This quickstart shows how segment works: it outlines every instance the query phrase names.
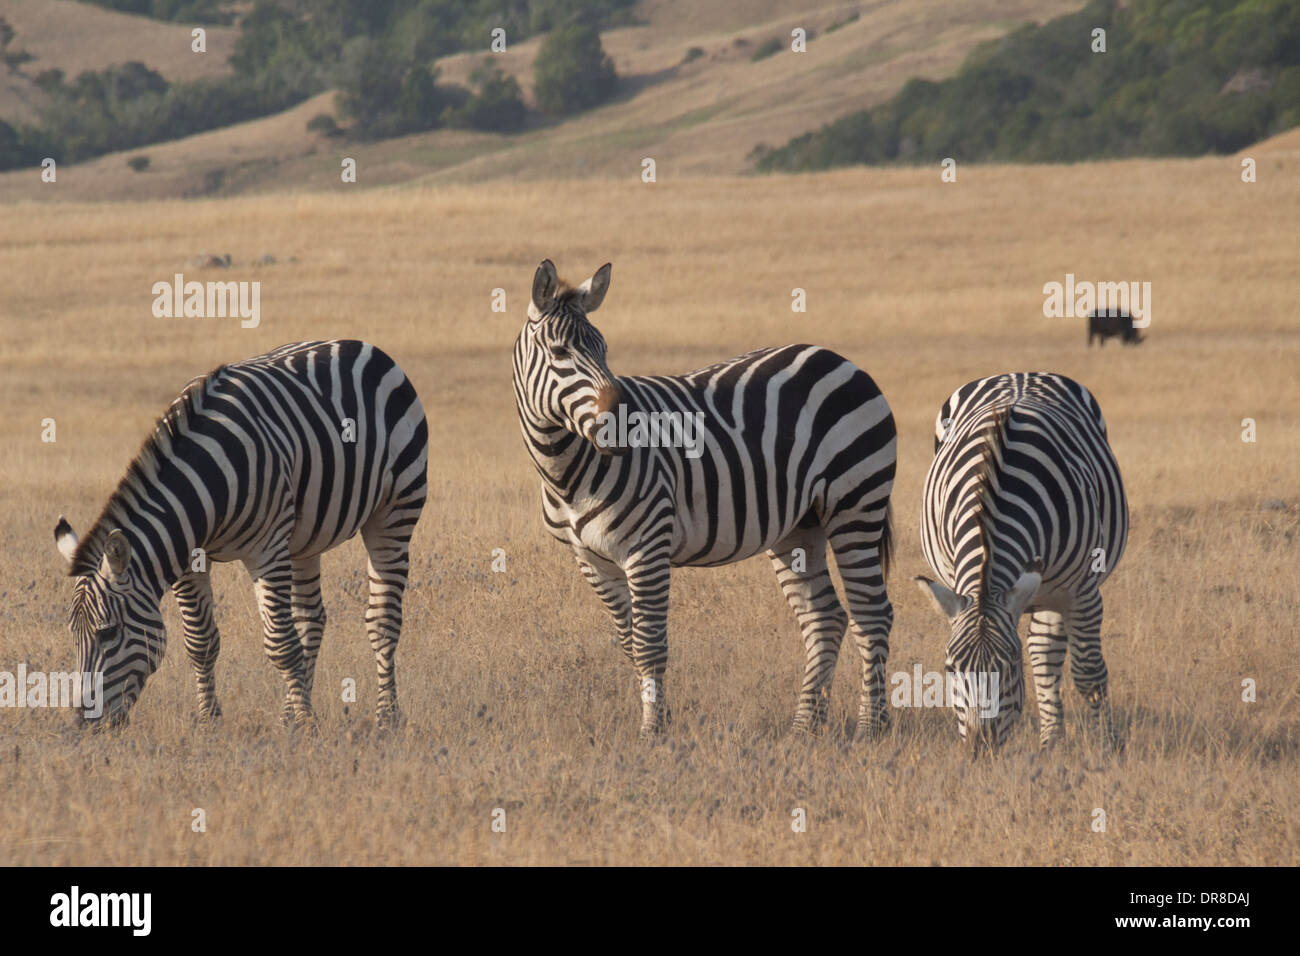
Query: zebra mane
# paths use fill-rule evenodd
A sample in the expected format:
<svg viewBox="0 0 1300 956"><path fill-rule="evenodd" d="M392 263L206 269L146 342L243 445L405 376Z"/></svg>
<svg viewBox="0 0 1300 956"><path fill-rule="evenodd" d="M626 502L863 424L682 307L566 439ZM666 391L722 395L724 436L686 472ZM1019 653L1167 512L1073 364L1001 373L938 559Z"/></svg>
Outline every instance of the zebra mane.
<svg viewBox="0 0 1300 956"><path fill-rule="evenodd" d="M981 604L986 603L989 593L992 564L993 523L992 483L1005 443L1005 432L1009 414L1009 405L999 405L994 408L992 419L983 432L980 459L976 474L976 502L975 511L980 543L981 559L978 581L978 599Z"/></svg>
<svg viewBox="0 0 1300 956"><path fill-rule="evenodd" d="M209 382L217 377L227 367L223 365L209 373L192 379L158 420L149 436L144 441L95 523L79 541L68 568L68 576L79 576L95 572L99 567L106 539L113 530L122 526L129 512L128 502L135 494L157 471L175 440L188 432L189 422L202 410L202 397Z"/></svg>
<svg viewBox="0 0 1300 956"><path fill-rule="evenodd" d="M563 279L559 279L556 293L540 315L551 316L564 312L575 318L585 318L585 312L579 308L574 316L572 306L580 305L581 291Z"/></svg>

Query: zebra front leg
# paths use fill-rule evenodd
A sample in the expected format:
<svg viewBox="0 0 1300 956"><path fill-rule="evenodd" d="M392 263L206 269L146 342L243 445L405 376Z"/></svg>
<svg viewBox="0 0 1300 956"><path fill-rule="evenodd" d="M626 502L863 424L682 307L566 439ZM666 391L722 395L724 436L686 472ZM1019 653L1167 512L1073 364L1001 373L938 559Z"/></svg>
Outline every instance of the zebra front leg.
<svg viewBox="0 0 1300 956"><path fill-rule="evenodd" d="M592 559L579 555L575 557L584 577L595 591L611 616L615 625L619 643L627 657L635 666L635 659L632 623L632 603L628 581L622 570L615 565L598 568Z"/></svg>
<svg viewBox="0 0 1300 956"><path fill-rule="evenodd" d="M1088 708L1085 726L1085 739L1099 746L1103 752L1121 748L1122 743L1114 731L1108 695L1108 671L1101 651L1100 634L1103 611L1103 602L1099 591L1094 590L1091 594L1077 601L1067 616L1066 633L1068 638L1071 676L1075 686Z"/></svg>
<svg viewBox="0 0 1300 956"><path fill-rule="evenodd" d="M292 612L292 563L287 553L282 552L249 569L253 577L263 626L264 646L268 658L285 680L287 705L284 715L297 724L309 727L315 722L306 685L303 663L303 648L295 627Z"/></svg>
<svg viewBox="0 0 1300 956"><path fill-rule="evenodd" d="M848 618L838 598L829 571L826 553L827 542L824 531L819 526L790 536L768 553L787 601L795 615L803 637L805 656L805 670L792 727L792 732L816 734L822 731L827 721L832 680Z"/></svg>
<svg viewBox="0 0 1300 956"><path fill-rule="evenodd" d="M862 740L882 736L890 726L885 672L889 651L889 637L893 620L893 611L885 587L883 551L888 532L887 503L877 505L875 519L869 522L862 514L845 513L838 524L828 529L828 538L842 580L849 613L849 628L862 661L860 703L855 739Z"/></svg>
<svg viewBox="0 0 1300 956"><path fill-rule="evenodd" d="M221 716L221 709L216 696L214 669L220 647L219 633L214 621L211 585L208 573L190 572L176 581L172 589L177 601L183 623L185 649L195 674L198 702L197 713L200 720L215 720Z"/></svg>
<svg viewBox="0 0 1300 956"><path fill-rule="evenodd" d="M314 671L326 620L320 585L320 557L296 559L292 562L292 582L291 595L292 613L298 636L303 648L303 668L305 693L310 700L314 683ZM282 720L287 724L293 717L292 700L287 694L283 706Z"/></svg>
<svg viewBox="0 0 1300 956"><path fill-rule="evenodd" d="M1027 647L1035 686L1039 723L1040 747L1045 750L1051 748L1064 734L1065 726L1061 693L1062 673L1067 644L1063 615L1055 611L1040 609L1032 612Z"/></svg>
<svg viewBox="0 0 1300 956"><path fill-rule="evenodd" d="M400 725L402 719L398 702L395 672L395 656L400 636L403 617L403 601L409 573L409 538L390 537L387 533L364 531L363 536L368 553L369 598L366 615L367 633L376 662L378 681L376 724L382 730L393 729Z"/></svg>
<svg viewBox="0 0 1300 956"><path fill-rule="evenodd" d="M644 739L659 735L666 727L668 716L664 679L667 660L667 614L669 597L670 571L667 542L650 554L636 558L626 570L632 606L632 658L639 678L642 715L639 736Z"/></svg>

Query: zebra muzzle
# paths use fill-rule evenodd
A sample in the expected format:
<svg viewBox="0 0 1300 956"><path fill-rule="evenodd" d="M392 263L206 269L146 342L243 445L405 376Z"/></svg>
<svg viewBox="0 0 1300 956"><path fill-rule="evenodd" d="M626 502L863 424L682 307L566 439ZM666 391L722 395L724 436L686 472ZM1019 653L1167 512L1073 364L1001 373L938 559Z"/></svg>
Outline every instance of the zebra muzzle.
<svg viewBox="0 0 1300 956"><path fill-rule="evenodd" d="M629 451L628 447L620 443L618 437L620 433L618 411L622 401L622 390L614 383L603 385L597 393L594 405L595 415L587 429L585 436L603 456L623 456Z"/></svg>

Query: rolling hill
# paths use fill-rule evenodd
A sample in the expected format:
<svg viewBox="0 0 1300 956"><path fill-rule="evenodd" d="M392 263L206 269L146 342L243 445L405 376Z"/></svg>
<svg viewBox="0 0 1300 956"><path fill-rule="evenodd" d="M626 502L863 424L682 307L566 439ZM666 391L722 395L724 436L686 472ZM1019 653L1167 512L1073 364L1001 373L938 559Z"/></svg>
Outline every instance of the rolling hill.
<svg viewBox="0 0 1300 956"><path fill-rule="evenodd" d="M336 187L342 155L358 160L358 186L377 186L413 181L450 182L640 176L642 158L655 158L658 176L733 174L747 170L749 153L760 143L777 144L852 110L883 101L912 76L940 78L951 73L975 45L1031 20L1040 22L1079 8L1081 0L971 0L957 8L941 0L896 0L872 3L810 2L795 4L750 0L735 4L700 4L671 0L648 0L637 12L643 25L608 31L601 38L623 81L621 94L608 105L563 121L540 123L516 136L443 130L369 144L347 144L305 131L307 119L332 109L328 93L279 115L99 159L62 170L53 189L27 169L0 174L0 199L147 199ZM65 0L55 0L42 21L33 16L34 0L0 0L0 15L13 8L18 41L71 74L78 56L91 60L78 31L60 26L88 11L105 18L104 35L119 37L124 20L141 29L139 42L105 44L172 77L189 62L174 56L178 41L188 39L188 27L144 21ZM542 38L533 38L492 57L531 95L532 66ZM444 80L461 83L487 52L442 58L437 64ZM811 34L806 53L789 52L789 36L796 26ZM759 43L779 37L784 49L766 59L751 61ZM209 27L209 67L216 62L218 42L233 44L233 37ZM148 154L149 169L139 174L126 165L128 157ZM38 40L39 23L47 23L51 38Z"/></svg>

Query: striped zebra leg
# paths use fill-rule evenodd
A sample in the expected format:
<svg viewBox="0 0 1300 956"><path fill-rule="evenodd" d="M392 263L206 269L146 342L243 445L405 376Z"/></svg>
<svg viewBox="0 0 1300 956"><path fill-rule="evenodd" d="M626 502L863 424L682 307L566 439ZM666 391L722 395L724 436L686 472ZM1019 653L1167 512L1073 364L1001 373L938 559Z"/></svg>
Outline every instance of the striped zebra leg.
<svg viewBox="0 0 1300 956"><path fill-rule="evenodd" d="M401 714L398 704L395 670L395 659L403 618L403 601L409 573L409 539L389 537L386 532L373 532L363 530L363 537L368 553L369 599L366 614L367 633L376 662L378 678L378 691L376 707L376 721L379 729L393 729L401 723Z"/></svg>
<svg viewBox="0 0 1300 956"><path fill-rule="evenodd" d="M584 577L595 591L614 621L620 645L630 661L635 664L634 642L632 626L632 605L629 584L622 571L613 565L600 569L584 558L578 556L577 561Z"/></svg>
<svg viewBox="0 0 1300 956"><path fill-rule="evenodd" d="M1064 735L1065 726L1062 699L1062 678L1067 646L1067 640L1063 614L1041 608L1031 615L1028 642L1028 655L1034 679L1039 722L1040 748L1049 749Z"/></svg>
<svg viewBox="0 0 1300 956"><path fill-rule="evenodd" d="M885 670L889 652L889 636L893 620L893 609L886 592L882 562L882 551L886 533L885 506L881 505L879 520L868 521L860 514L843 513L828 531L828 538L844 587L849 614L849 629L862 660L862 672L859 715L855 735L856 739L875 737L884 733L890 726Z"/></svg>
<svg viewBox="0 0 1300 956"><path fill-rule="evenodd" d="M316 556L311 558L295 559L292 564L292 586L291 591L292 613L299 638L303 648L303 665L305 693L310 700L314 681L314 670L326 620L320 585L320 557ZM285 720L292 716L287 698Z"/></svg>
<svg viewBox="0 0 1300 956"><path fill-rule="evenodd" d="M663 544L632 560L626 570L632 605L632 656L639 680L642 714L639 736L644 739L662 732L667 722L667 709L664 678L667 660L667 614L670 585L669 545L666 539Z"/></svg>
<svg viewBox="0 0 1300 956"><path fill-rule="evenodd" d="M218 719L222 714L216 695L214 669L220 647L219 633L213 615L213 600L209 575L205 573L188 573L172 585L183 623L185 649L195 674L197 691L198 715L201 720Z"/></svg>
<svg viewBox="0 0 1300 956"><path fill-rule="evenodd" d="M271 663L282 675L286 688L286 703L282 718L308 727L315 721L306 687L303 664L303 648L294 624L292 609L292 562L287 553L281 552L267 559L251 570L262 620L265 650Z"/></svg>
<svg viewBox="0 0 1300 956"><path fill-rule="evenodd" d="M1078 692L1088 706L1085 728L1085 738L1105 751L1113 747L1118 749L1121 743L1114 731L1108 696L1108 671L1101 651L1100 632L1103 613L1103 601L1099 591L1095 590L1075 602L1067 618L1071 677Z"/></svg>
<svg viewBox="0 0 1300 956"><path fill-rule="evenodd" d="M827 563L827 543L825 532L819 527L803 529L781 542L768 554L786 598L797 619L803 638L805 654L805 670L792 728L795 733L819 733L827 723L830 692L837 659L849 618L837 596Z"/></svg>

